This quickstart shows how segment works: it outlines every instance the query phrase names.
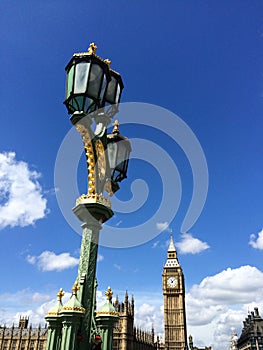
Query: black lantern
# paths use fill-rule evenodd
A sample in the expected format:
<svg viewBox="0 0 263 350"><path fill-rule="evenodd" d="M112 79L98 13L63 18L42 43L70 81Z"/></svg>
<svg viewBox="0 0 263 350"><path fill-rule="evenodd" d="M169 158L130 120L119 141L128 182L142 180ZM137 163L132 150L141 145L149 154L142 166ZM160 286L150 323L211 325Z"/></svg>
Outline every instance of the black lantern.
<svg viewBox="0 0 263 350"><path fill-rule="evenodd" d="M90 113L104 106L105 104L105 97L106 89L111 78L108 65L106 62L99 57L95 55L97 46L93 43L91 43L88 52L84 53L74 54L72 58L66 67L67 77L66 94L66 98L64 102L70 115L77 111L79 112Z"/></svg>
<svg viewBox="0 0 263 350"><path fill-rule="evenodd" d="M118 105L120 101L121 96L124 85L121 77L120 74L115 71L111 69L110 68L110 73L111 79L108 85L107 86L105 96L105 113L111 117L115 115L118 111ZM110 61L107 62L110 63Z"/></svg>
<svg viewBox="0 0 263 350"><path fill-rule="evenodd" d="M131 147L130 142L126 137L120 135L118 130L119 124L117 119L114 124L114 128L111 134L107 134L107 149L110 171L111 169L111 178L114 187L115 184L117 190L118 188L117 182L120 182L127 177L127 172L129 157L131 151Z"/></svg>

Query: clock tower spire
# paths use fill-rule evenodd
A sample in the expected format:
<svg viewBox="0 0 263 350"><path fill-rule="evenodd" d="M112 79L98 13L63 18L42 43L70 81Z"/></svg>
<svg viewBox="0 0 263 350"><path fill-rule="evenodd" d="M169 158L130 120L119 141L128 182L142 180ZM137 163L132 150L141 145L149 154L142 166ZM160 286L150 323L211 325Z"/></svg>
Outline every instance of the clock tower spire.
<svg viewBox="0 0 263 350"><path fill-rule="evenodd" d="M167 252L167 260L165 266L166 267L178 267L180 266L177 258L177 254L175 246L172 235L172 229L170 232L170 241L169 246Z"/></svg>
<svg viewBox="0 0 263 350"><path fill-rule="evenodd" d="M167 259L163 268L162 281L164 304L164 316L165 350L187 350L186 312L185 311L185 289L183 272L177 257L177 253L171 230L170 235L170 240L167 252Z"/></svg>

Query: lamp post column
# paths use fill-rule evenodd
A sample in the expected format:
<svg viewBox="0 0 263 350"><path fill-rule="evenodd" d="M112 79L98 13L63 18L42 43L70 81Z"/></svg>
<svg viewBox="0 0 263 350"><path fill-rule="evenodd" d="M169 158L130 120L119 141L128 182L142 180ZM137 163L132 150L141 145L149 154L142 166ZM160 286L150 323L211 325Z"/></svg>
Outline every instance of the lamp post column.
<svg viewBox="0 0 263 350"><path fill-rule="evenodd" d="M89 203L85 204L79 203L73 210L74 214L83 222L82 226L83 230L81 249L80 258L77 281L80 287L78 294L78 298L86 311L82 321L81 332L82 339L79 346L79 350L91 348L91 338L96 329L94 320L95 306L95 282L98 247L99 233L101 228L101 224L109 219L113 214L111 209L99 203Z"/></svg>
<svg viewBox="0 0 263 350"><path fill-rule="evenodd" d="M105 152L106 146L106 129L108 118L102 115L96 117L100 132L96 134L91 128L91 117L82 113L75 112L71 118L72 123L80 134L82 139L86 155L88 175L88 191L77 199L76 205L73 209L73 212L82 223L82 238L80 259L77 279L76 282L80 288L78 292L78 298L86 311L82 321L80 330L82 339L79 345L80 350L86 350L91 348L92 338L96 331L96 327L94 318L95 306L95 281L99 234L102 224L113 216L113 212L110 208L110 200L102 195L103 188L108 177L108 170Z"/></svg>

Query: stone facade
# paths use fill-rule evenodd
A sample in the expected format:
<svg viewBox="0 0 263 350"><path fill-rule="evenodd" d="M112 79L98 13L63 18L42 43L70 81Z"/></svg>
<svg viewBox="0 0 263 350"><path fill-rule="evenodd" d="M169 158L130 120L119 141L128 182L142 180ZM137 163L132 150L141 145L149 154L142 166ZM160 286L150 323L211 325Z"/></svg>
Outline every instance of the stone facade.
<svg viewBox="0 0 263 350"><path fill-rule="evenodd" d="M249 313L247 318L243 321L243 327L242 332L237 342L237 346L238 350L250 350L254 349L256 350L263 349L263 320L259 314L258 308L254 308L254 311L253 311Z"/></svg>
<svg viewBox="0 0 263 350"><path fill-rule="evenodd" d="M235 331L232 331L231 339L230 342L230 346L229 350L238 350L237 343L238 345L238 337Z"/></svg>
<svg viewBox="0 0 263 350"><path fill-rule="evenodd" d="M147 350L160 349L160 345L158 339L155 343L154 336L154 329L152 329L151 333L139 329L134 326L134 298L132 297L130 302L129 299L127 291L123 302L119 302L117 297L114 305L116 310L119 314L119 320L118 324L114 330L113 339L113 350Z"/></svg>
<svg viewBox="0 0 263 350"><path fill-rule="evenodd" d="M13 326L9 328L4 326L0 328L0 350L45 350L46 346L47 328L41 328L40 326L37 328L32 328L31 324L28 328L28 318L20 318L19 324L18 328Z"/></svg>

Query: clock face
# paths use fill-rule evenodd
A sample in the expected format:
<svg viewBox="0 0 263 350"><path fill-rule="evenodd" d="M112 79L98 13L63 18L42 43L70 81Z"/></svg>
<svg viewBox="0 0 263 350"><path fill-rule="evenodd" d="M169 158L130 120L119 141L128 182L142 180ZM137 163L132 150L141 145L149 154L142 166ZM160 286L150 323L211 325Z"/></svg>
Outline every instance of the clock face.
<svg viewBox="0 0 263 350"><path fill-rule="evenodd" d="M177 286L177 278L173 276L172 276L168 278L167 281L167 286L173 288Z"/></svg>

